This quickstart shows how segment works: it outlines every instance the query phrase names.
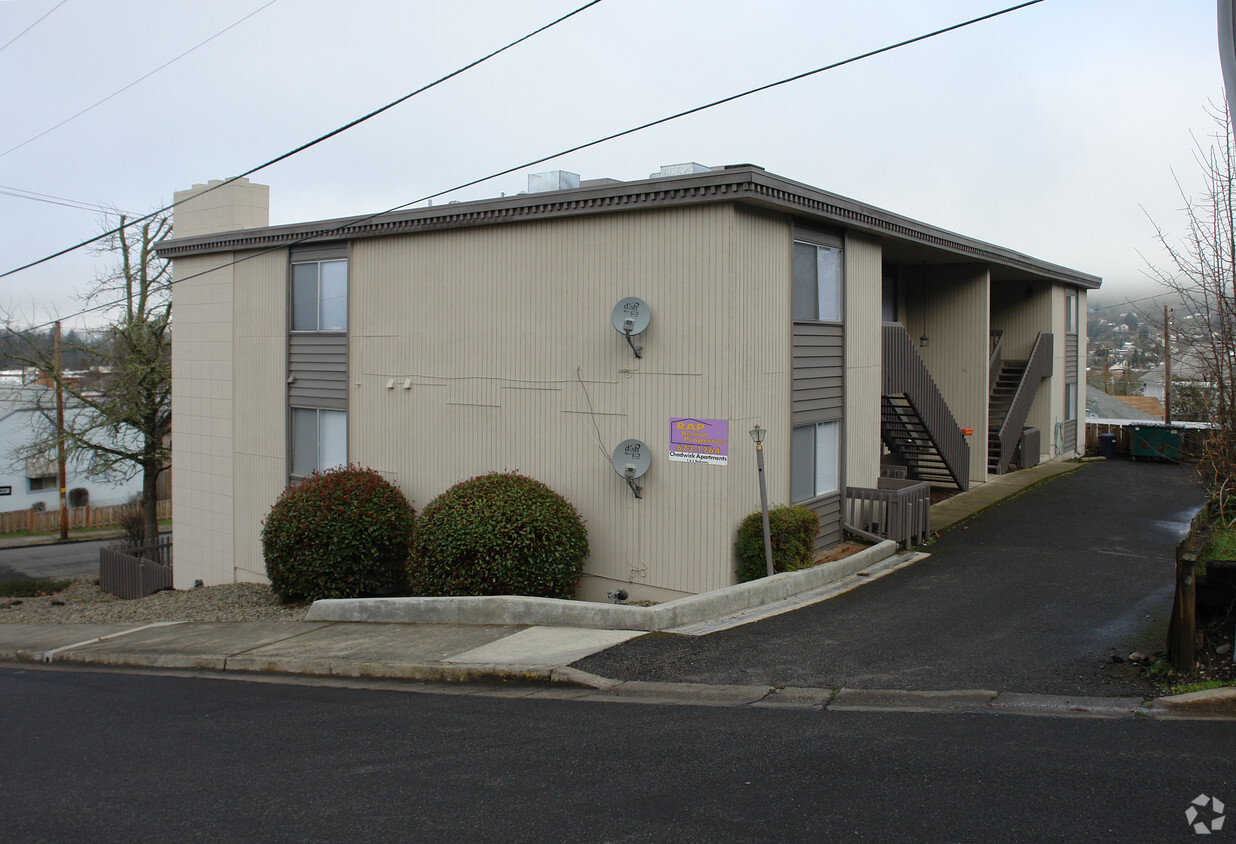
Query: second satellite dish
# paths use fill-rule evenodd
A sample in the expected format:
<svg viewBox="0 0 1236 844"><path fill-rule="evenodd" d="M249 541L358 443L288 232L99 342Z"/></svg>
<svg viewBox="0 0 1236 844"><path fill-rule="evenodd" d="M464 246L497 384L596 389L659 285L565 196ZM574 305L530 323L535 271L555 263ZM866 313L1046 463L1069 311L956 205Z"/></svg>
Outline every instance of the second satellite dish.
<svg viewBox="0 0 1236 844"><path fill-rule="evenodd" d="M642 346L635 346L631 338L644 332L650 323L651 315L650 309L645 301L637 297L627 297L620 300L614 307L611 314L611 321L616 331L624 336L634 352L637 358L641 357Z"/></svg>
<svg viewBox="0 0 1236 844"><path fill-rule="evenodd" d="M622 442L614 449L611 460L612 465L616 473L625 479L636 498L640 498L641 487L635 480L641 477L650 469L652 456L649 447L643 442L637 439L629 439Z"/></svg>

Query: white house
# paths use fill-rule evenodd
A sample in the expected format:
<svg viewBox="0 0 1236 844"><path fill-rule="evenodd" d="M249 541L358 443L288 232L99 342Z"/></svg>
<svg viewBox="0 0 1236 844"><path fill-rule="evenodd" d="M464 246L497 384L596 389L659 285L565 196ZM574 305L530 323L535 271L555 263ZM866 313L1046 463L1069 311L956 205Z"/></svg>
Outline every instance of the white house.
<svg viewBox="0 0 1236 844"><path fill-rule="evenodd" d="M56 456L54 452L36 457L26 457L24 452L47 423L38 407L40 400L47 402L48 388L35 385L16 386L10 383L0 390L0 511L25 510L40 504L51 510L59 507ZM93 506L106 506L124 503L141 491L141 477L128 480L102 477L90 474L87 455L80 455L67 463L67 489L87 489L89 503ZM71 419L75 411L69 406L65 414Z"/></svg>

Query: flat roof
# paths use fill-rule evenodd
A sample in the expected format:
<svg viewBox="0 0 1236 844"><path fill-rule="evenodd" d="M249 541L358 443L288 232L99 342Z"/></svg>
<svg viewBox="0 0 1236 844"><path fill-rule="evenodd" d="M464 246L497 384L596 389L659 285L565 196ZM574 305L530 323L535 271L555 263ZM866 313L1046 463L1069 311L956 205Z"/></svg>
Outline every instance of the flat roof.
<svg viewBox="0 0 1236 844"><path fill-rule="evenodd" d="M962 235L767 172L758 166L743 164L716 168L707 172L623 182L611 180L584 181L579 188L531 193L392 212L215 233L165 241L157 250L160 257L171 258L212 253L280 248L302 243L322 243L456 228L722 202L730 202L777 211L804 222L849 229L881 238L887 261L916 264L987 263L995 281L1051 280L1093 290L1101 286L1100 278Z"/></svg>

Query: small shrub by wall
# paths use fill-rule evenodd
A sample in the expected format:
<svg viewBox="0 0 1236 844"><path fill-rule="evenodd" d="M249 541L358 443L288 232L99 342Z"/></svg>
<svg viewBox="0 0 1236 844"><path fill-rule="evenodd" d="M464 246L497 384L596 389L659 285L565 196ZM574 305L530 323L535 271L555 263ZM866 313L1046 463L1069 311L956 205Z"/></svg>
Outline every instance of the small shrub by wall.
<svg viewBox="0 0 1236 844"><path fill-rule="evenodd" d="M351 466L309 476L300 485L283 491L264 521L261 536L267 576L276 595L284 602L406 593L406 566L414 524L415 510L401 492L372 469Z"/></svg>
<svg viewBox="0 0 1236 844"><path fill-rule="evenodd" d="M774 571L781 572L810 567L814 561L814 545L819 532L819 520L817 514L804 507L791 505L769 508L769 519ZM745 517L739 528L736 546L739 559L739 576L741 583L767 576L761 511L757 511Z"/></svg>
<svg viewBox="0 0 1236 844"><path fill-rule="evenodd" d="M419 518L408 574L413 594L435 596L521 595L560 598L571 598L589 552L586 529L574 507L545 484L516 473L492 473L458 483L428 504Z"/></svg>

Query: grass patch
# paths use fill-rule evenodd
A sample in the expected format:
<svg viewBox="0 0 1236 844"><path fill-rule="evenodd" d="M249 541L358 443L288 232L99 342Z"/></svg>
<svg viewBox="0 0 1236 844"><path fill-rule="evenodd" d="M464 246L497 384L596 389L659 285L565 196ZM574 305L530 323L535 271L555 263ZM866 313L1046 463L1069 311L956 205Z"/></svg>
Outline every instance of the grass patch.
<svg viewBox="0 0 1236 844"><path fill-rule="evenodd" d="M32 537L46 537L59 539L59 528L49 531L39 531L32 534L24 529L5 532L0 532L0 538L19 537L23 538ZM123 529L118 525L111 526L74 527L69 530L70 538L76 535L93 534L97 532L107 532L122 533ZM172 527L172 519L163 519L158 521L158 526L161 532Z"/></svg>
<svg viewBox="0 0 1236 844"><path fill-rule="evenodd" d="M1167 695L1176 695L1227 687L1236 686L1236 682L1220 680L1204 681L1171 685L1164 688Z"/></svg>
<svg viewBox="0 0 1236 844"><path fill-rule="evenodd" d="M67 580L16 578L0 581L0 597L14 597L18 598L35 597L49 595L67 588L72 582Z"/></svg>
<svg viewBox="0 0 1236 844"><path fill-rule="evenodd" d="M1213 529L1209 539L1200 556L1200 560L1236 560L1236 527L1227 527L1217 523Z"/></svg>

